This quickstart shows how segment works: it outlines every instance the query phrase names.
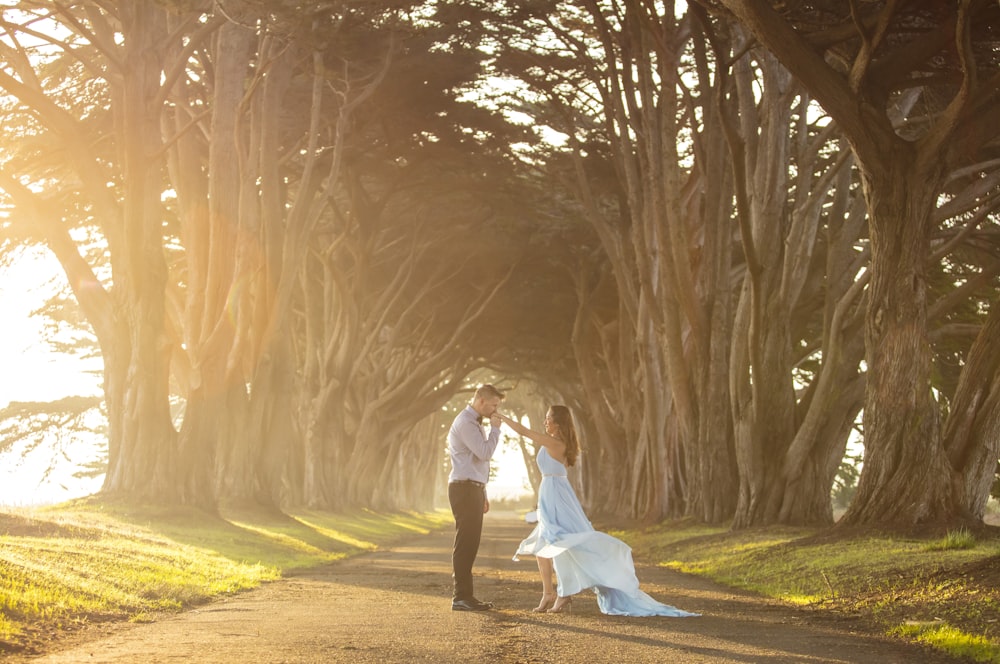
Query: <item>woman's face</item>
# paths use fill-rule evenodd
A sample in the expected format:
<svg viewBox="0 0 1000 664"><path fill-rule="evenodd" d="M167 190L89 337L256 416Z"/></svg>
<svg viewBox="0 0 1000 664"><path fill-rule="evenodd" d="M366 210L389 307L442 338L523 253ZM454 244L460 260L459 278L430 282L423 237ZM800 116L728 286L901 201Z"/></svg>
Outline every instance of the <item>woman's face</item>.
<svg viewBox="0 0 1000 664"><path fill-rule="evenodd" d="M556 423L553 417L552 411L550 409L545 416L544 425L545 433L551 436L557 435L559 431L559 427Z"/></svg>

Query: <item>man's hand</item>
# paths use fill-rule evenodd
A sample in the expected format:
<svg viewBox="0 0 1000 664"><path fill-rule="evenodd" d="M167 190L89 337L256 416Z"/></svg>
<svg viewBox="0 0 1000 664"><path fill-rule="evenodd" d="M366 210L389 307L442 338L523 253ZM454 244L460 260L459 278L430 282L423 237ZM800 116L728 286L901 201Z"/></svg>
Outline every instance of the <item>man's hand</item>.
<svg viewBox="0 0 1000 664"><path fill-rule="evenodd" d="M490 508L490 503L488 497L484 496L484 508L483 513L485 514L489 512Z"/></svg>
<svg viewBox="0 0 1000 664"><path fill-rule="evenodd" d="M495 411L490 417L490 421L491 427L499 427L502 422L500 414Z"/></svg>

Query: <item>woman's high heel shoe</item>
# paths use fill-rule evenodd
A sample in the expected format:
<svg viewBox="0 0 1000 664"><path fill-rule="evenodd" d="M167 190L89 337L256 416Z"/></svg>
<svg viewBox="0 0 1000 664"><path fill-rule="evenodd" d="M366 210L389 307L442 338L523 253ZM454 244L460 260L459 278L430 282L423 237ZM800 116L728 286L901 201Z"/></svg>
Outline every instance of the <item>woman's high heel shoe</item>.
<svg viewBox="0 0 1000 664"><path fill-rule="evenodd" d="M565 597L558 597L554 604L546 611L549 613L560 613L564 611L569 612L571 609L572 596Z"/></svg>
<svg viewBox="0 0 1000 664"><path fill-rule="evenodd" d="M532 609L532 612L545 612L553 605L557 598L557 595L553 593L554 594L543 594L541 601L538 607Z"/></svg>

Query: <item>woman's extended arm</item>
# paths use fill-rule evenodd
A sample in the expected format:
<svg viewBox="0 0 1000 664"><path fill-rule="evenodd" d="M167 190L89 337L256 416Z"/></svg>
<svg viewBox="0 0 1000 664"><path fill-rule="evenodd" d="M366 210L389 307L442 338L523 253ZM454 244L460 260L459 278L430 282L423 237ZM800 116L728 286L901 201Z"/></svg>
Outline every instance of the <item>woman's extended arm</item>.
<svg viewBox="0 0 1000 664"><path fill-rule="evenodd" d="M519 422L497 412L500 419L518 434L531 439L547 448L552 456L562 462L565 449L565 442L548 434L532 430L526 427Z"/></svg>

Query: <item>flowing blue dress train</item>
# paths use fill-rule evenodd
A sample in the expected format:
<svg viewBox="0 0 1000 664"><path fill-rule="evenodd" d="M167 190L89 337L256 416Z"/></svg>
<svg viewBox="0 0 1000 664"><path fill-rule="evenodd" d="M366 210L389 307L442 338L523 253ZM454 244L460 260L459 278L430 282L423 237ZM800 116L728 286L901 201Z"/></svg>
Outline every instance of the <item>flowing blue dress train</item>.
<svg viewBox="0 0 1000 664"><path fill-rule="evenodd" d="M640 589L630 548L627 544L605 533L595 530L587 517L568 479L565 466L550 455L543 447L535 460L543 475L538 498L538 523L530 535L519 546L513 560L522 555L533 555L552 559L558 582L558 595L566 597L588 588L595 590L600 611L608 615L689 617L698 615L658 602Z"/></svg>

